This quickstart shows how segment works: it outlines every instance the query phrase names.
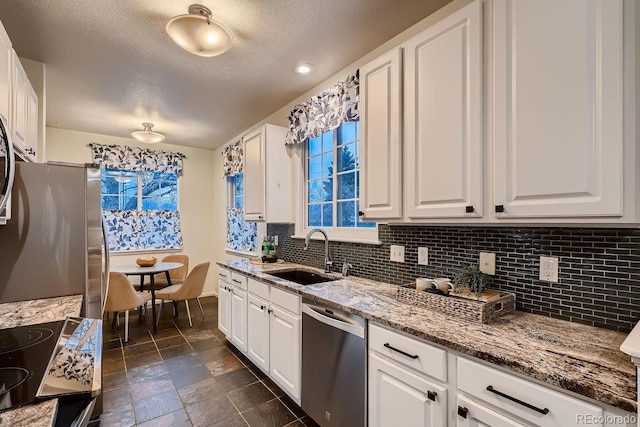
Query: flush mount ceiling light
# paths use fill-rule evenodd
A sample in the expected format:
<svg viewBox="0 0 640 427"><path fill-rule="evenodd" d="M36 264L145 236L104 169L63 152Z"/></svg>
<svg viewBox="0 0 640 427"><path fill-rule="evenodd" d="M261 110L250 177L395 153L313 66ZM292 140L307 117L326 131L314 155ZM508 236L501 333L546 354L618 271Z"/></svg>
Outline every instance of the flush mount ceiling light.
<svg viewBox="0 0 640 427"><path fill-rule="evenodd" d="M138 131L134 131L131 135L136 139L144 143L156 143L160 142L165 139L165 136L160 133L152 131L153 125L152 123L144 122L142 124L145 130Z"/></svg>
<svg viewBox="0 0 640 427"><path fill-rule="evenodd" d="M182 48L187 51L198 56L209 57L220 55L230 49L233 43L233 37L230 31L223 25L216 21L211 19L211 11L205 6L198 4L193 4L188 8L189 14L176 16L169 21L166 26L166 30L172 40Z"/></svg>
<svg viewBox="0 0 640 427"><path fill-rule="evenodd" d="M299 74L304 75L309 74L315 70L315 66L309 63L299 63L294 69L295 72Z"/></svg>

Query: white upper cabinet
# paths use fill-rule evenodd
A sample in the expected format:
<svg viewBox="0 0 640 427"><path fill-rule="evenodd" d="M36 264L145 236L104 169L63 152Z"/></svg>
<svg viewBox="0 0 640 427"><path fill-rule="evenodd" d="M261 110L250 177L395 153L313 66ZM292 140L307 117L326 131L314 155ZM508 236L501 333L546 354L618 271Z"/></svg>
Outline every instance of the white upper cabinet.
<svg viewBox="0 0 640 427"><path fill-rule="evenodd" d="M27 146L28 120L28 93L29 81L25 71L19 59L13 50L13 86L12 95L13 99L11 113L11 134L14 145L23 153L26 153Z"/></svg>
<svg viewBox="0 0 640 427"><path fill-rule="evenodd" d="M11 107L12 72L12 62L13 54L11 42L2 24L0 22L0 116L8 128L7 131L9 131L10 124L9 120Z"/></svg>
<svg viewBox="0 0 640 427"><path fill-rule="evenodd" d="M482 198L483 194L482 81L482 3L476 1L457 11L408 41L405 53L405 73L404 84L405 106L405 173L406 215L408 219L419 218L466 218L481 217L483 213Z"/></svg>
<svg viewBox="0 0 640 427"><path fill-rule="evenodd" d="M360 68L360 82L361 86L360 99L361 167L361 182L360 203L363 219L402 219L402 67L402 48L398 47L368 64Z"/></svg>
<svg viewBox="0 0 640 427"><path fill-rule="evenodd" d="M284 142L287 128L267 124L243 137L244 159L244 216L246 221L265 221L277 223L287 222L293 222L291 200L291 160Z"/></svg>
<svg viewBox="0 0 640 427"><path fill-rule="evenodd" d="M493 69L494 197L496 218L576 218L578 222L588 222L590 217L619 217L623 215L623 4L621 0L494 0L493 5Z"/></svg>

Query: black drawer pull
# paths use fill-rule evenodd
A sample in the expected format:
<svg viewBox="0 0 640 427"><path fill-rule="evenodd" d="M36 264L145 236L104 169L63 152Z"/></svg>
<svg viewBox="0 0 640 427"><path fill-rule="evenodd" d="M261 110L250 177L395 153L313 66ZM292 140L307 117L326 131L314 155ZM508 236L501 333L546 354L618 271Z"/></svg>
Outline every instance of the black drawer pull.
<svg viewBox="0 0 640 427"><path fill-rule="evenodd" d="M399 349L395 348L388 343L385 343L384 346L385 347L393 351L395 351L399 353L412 359L418 359L419 357L419 355L412 355Z"/></svg>
<svg viewBox="0 0 640 427"><path fill-rule="evenodd" d="M541 409L535 406L518 399L499 391L494 389L493 386L490 385L485 389L491 392L521 405L533 410L544 415L550 413L548 408Z"/></svg>
<svg viewBox="0 0 640 427"><path fill-rule="evenodd" d="M466 206L465 211L467 213L472 213L474 212L474 208L471 204L471 206Z"/></svg>
<svg viewBox="0 0 640 427"><path fill-rule="evenodd" d="M468 412L468 408L464 407L458 406L457 412L459 416L460 416L466 419L467 417Z"/></svg>
<svg viewBox="0 0 640 427"><path fill-rule="evenodd" d="M429 391L427 391L427 395L428 399L434 401L436 400L437 392Z"/></svg>
<svg viewBox="0 0 640 427"><path fill-rule="evenodd" d="M243 282L241 281L236 279L232 279L232 281L239 284Z"/></svg>
<svg viewBox="0 0 640 427"><path fill-rule="evenodd" d="M496 205L495 208L495 212L498 213L503 213L504 211L505 210L503 205Z"/></svg>
<svg viewBox="0 0 640 427"><path fill-rule="evenodd" d="M260 308L263 312L265 308L265 306L261 305Z"/></svg>

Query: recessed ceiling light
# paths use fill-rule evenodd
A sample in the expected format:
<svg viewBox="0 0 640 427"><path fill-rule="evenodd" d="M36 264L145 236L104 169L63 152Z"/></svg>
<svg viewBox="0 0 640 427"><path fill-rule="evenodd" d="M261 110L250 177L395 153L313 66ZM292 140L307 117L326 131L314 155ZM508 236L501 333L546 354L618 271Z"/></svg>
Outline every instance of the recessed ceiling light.
<svg viewBox="0 0 640 427"><path fill-rule="evenodd" d="M309 63L299 63L294 69L295 72L299 74L304 75L309 74L315 70L315 66Z"/></svg>

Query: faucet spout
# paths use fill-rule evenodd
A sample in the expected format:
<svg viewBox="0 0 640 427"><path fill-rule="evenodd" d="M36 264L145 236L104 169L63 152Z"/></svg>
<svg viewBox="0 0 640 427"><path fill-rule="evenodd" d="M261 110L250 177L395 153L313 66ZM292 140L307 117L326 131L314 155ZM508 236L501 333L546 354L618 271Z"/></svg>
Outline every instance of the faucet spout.
<svg viewBox="0 0 640 427"><path fill-rule="evenodd" d="M321 233L324 237L325 241L325 261L324 259L325 272L330 272L330 268L333 263L330 257L329 252L329 240L327 234L323 229L315 228L310 230L305 237L304 250L307 250L309 243L311 235L317 232Z"/></svg>

